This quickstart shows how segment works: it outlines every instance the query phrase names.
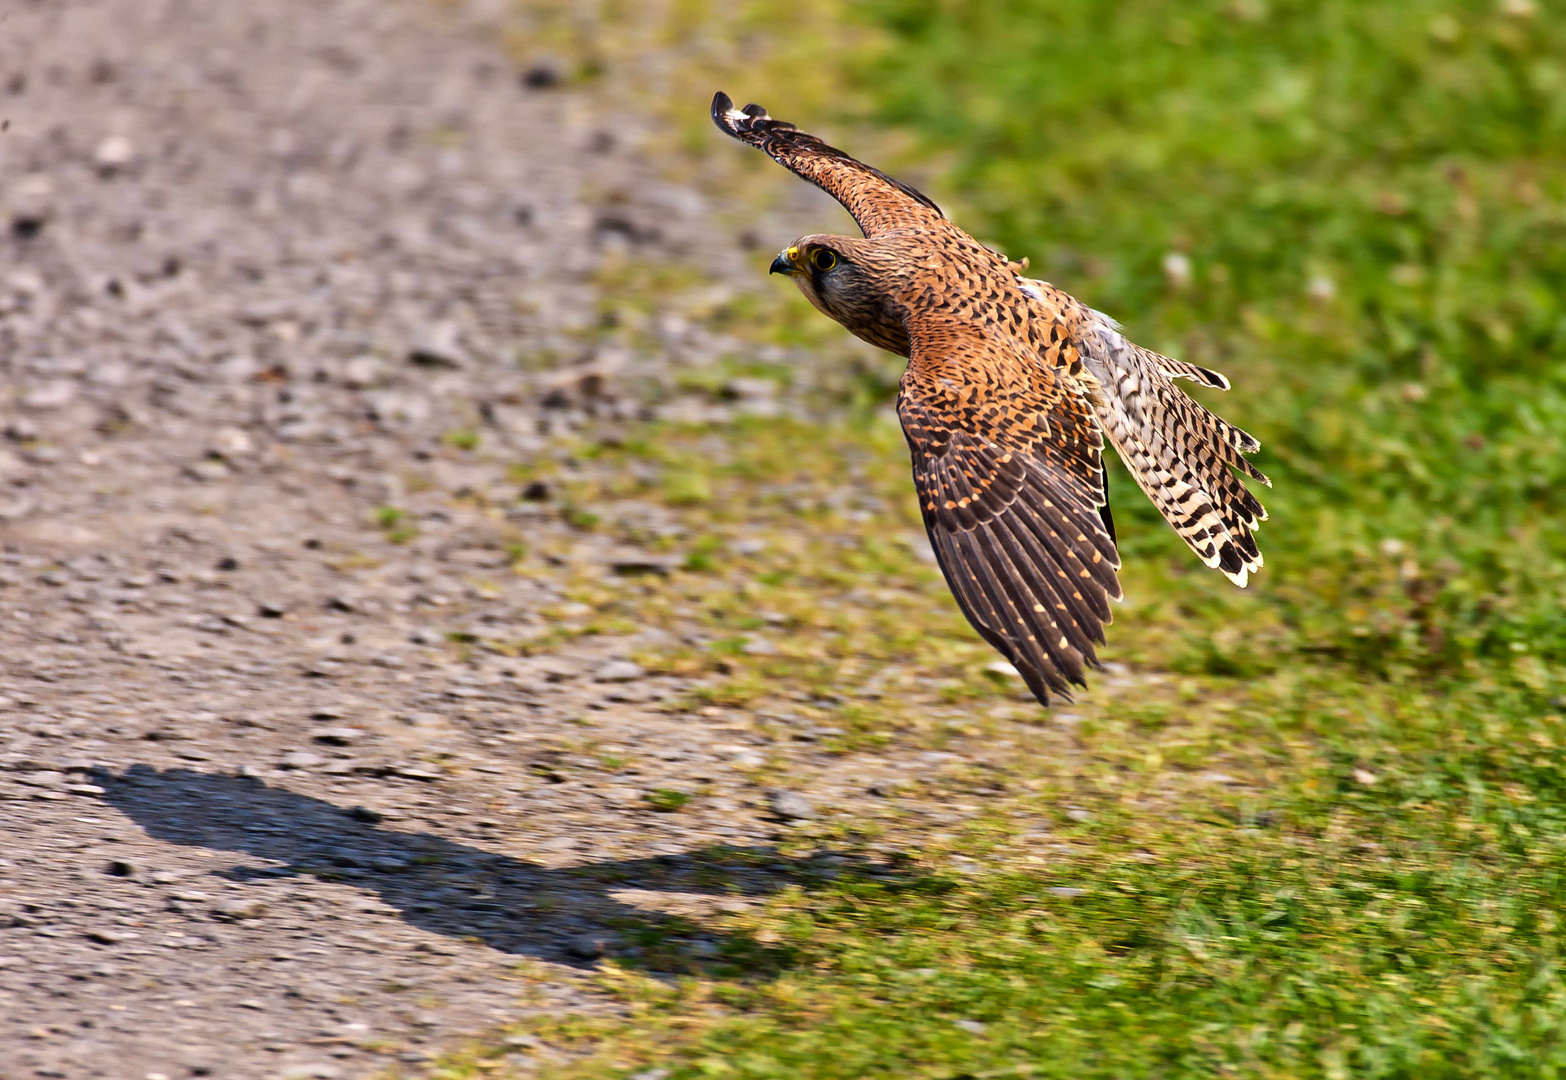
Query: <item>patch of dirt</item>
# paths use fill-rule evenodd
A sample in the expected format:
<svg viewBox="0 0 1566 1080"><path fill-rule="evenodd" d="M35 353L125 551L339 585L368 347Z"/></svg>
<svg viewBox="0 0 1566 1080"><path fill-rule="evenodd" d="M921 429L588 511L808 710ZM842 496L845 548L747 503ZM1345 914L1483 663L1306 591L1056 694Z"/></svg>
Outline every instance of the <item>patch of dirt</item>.
<svg viewBox="0 0 1566 1080"><path fill-rule="evenodd" d="M664 317L639 330L653 345L635 354L600 334L603 268L684 260L721 281L760 283L765 259L716 229L700 193L670 182L638 150L639 122L500 49L509 3L428 6L413 0L263 0L239 5L147 0L10 3L0 20L0 429L0 1077L347 1077L417 1067L445 1045L534 1009L614 1010L578 976L607 956L635 957L648 931L699 958L714 951L702 920L843 864L777 856L778 835L884 777L941 768L953 754L823 755L808 738L773 746L737 710L680 707L690 680L644 672L632 658L661 645L658 631L552 638L576 612L561 582L587 565L609 583L667 570L666 553L626 550L573 529L556 490L508 470L585 422L788 410L763 387L737 385L726 403L680 392L680 369L713 365L732 344L697 318ZM769 792L757 771L782 761L805 798Z"/></svg>
<svg viewBox="0 0 1566 1080"><path fill-rule="evenodd" d="M508 4L455 12L413 2L77 0L7 5L0 21L0 357L0 821L0 1077L353 1076L424 1060L447 1040L517 1015L519 961L546 960L532 997L555 1009L596 1007L567 975L619 946L613 927L664 918L613 898L605 881L684 881L712 845L761 846L776 828L736 767L725 721L659 711L684 685L629 665L636 637L590 638L535 657L465 656L447 637L542 634L563 598L551 580L512 572L509 546L577 543L549 496L525 501L506 467L586 416L643 416L660 375L587 343L597 314L594 275L605 258L655 257L669 244L718 268L744 257L710 227L700 195L663 182L635 150L635 116L600 125L579 93L532 78L498 47ZM643 792L699 782L716 792L700 813L655 813ZM583 714L635 770L611 775L577 753ZM664 327L668 366L712 353L698 327ZM787 878L786 868L739 883L756 892Z"/></svg>

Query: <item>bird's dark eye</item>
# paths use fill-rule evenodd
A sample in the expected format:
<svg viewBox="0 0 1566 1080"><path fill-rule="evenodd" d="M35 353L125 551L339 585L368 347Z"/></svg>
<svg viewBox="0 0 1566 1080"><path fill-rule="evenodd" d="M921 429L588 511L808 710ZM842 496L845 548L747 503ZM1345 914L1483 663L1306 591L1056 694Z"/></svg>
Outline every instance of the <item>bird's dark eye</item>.
<svg viewBox="0 0 1566 1080"><path fill-rule="evenodd" d="M811 255L811 262L817 271L826 272L831 270L838 264L838 255L830 249L817 249Z"/></svg>

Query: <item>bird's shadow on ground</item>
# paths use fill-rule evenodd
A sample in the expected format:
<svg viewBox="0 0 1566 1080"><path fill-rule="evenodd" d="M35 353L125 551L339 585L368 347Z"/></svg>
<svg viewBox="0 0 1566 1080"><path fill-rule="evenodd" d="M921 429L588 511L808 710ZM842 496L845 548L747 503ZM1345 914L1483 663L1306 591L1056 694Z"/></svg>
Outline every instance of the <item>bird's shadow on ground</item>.
<svg viewBox="0 0 1566 1080"><path fill-rule="evenodd" d="M380 826L371 815L257 780L176 768L163 770L137 764L121 774L98 773L104 801L133 819L153 838L181 845L241 853L272 862L271 866L238 865L217 873L262 889L300 875L344 882L378 896L412 926L457 939L475 939L501 951L580 966L594 964L600 954L614 955L630 965L662 973L729 967L755 976L788 967L788 951L765 946L742 934L716 932L693 921L622 904L609 894L615 889L638 888L731 897L767 895L791 884L808 887L848 871L887 877L887 869L840 856L793 859L768 848L712 847L656 858L590 861L571 868L551 868L430 834Z"/></svg>

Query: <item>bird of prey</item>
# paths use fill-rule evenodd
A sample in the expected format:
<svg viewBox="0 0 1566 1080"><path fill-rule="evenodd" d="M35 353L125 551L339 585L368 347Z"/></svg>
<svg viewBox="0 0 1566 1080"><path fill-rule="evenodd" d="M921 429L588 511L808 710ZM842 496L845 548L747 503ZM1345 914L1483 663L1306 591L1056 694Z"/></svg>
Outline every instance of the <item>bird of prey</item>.
<svg viewBox="0 0 1566 1080"><path fill-rule="evenodd" d="M960 607L980 635L1012 663L1041 704L1079 685L1111 618L1110 601L1122 598L1102 453L1106 435L1141 488L1196 555L1240 586L1263 564L1253 533L1267 513L1235 472L1271 484L1244 456L1260 449L1256 440L1205 409L1173 384L1176 378L1226 390L1229 382L1217 372L1157 354L1127 341L1115 321L1026 271L952 224L928 196L752 105L739 109L720 91L710 107L715 125L837 198L865 236L807 235L782 250L769 269L790 276L815 307L865 341L909 359L897 401L923 517L939 565Z"/></svg>

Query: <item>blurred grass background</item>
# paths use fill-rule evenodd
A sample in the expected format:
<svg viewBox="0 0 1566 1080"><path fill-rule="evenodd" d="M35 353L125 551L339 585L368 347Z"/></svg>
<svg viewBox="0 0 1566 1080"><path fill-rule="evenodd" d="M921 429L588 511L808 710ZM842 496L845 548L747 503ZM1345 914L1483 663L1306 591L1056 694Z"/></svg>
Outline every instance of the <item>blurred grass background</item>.
<svg viewBox="0 0 1566 1080"><path fill-rule="evenodd" d="M719 86L927 188L965 228L1122 322L1133 340L1227 373L1236 389L1207 403L1262 440L1258 464L1272 476L1263 574L1242 594L1190 557L1122 472L1111 476L1130 599L1110 631L1111 657L1182 677L1177 690L1093 715L1074 762L1038 762L1015 796L949 846L929 842L920 875L900 884L842 879L733 921L733 934L776 945L772 969L704 971L677 986L619 971L610 981L635 1010L628 1024L561 1023L547 1033L596 1050L582 1075L629 1075L653 1062L683 1076L1556 1076L1566 1064L1559 914L1566 861L1565 693L1566 460L1566 12L1532 1L882 0L725 5L677 0L666 5L530 7L515 44L570 54L583 82L611 81L664 122L674 174L704 182L738 222L794 180L710 130L704 104ZM901 484L901 448L849 405L837 420L732 433L746 465L700 480L709 500L744 515L775 470L800 470L823 447L876 460L863 482L892 505L860 531L917 521ZM962 635L927 568L899 561L847 565L878 585L903 583L944 634ZM1218 760L1252 784L1246 796L1168 795L1167 774ZM1043 874L1014 855L1023 812L1047 815L1061 846ZM801 307L788 299L745 316L755 340L799 340ZM938 660L879 624L860 628L874 662ZM751 680L786 681L798 665L756 660ZM942 851L982 859L983 868L956 875ZM797 607L824 585L795 579ZM1067 795L1092 816L1061 816Z"/></svg>

